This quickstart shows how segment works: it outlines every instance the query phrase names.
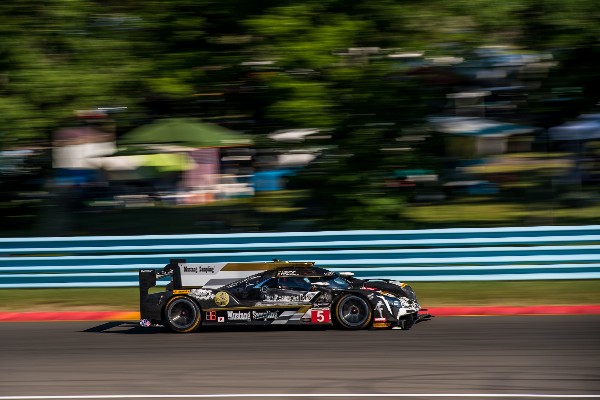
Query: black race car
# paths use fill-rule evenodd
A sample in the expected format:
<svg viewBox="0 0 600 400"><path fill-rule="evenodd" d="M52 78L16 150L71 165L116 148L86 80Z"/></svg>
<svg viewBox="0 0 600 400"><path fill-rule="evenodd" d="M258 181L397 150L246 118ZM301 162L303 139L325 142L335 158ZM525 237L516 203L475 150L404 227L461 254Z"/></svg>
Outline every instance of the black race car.
<svg viewBox="0 0 600 400"><path fill-rule="evenodd" d="M316 266L311 262L289 262L227 263L195 264L180 260L173 260L162 270L147 269L139 271L141 326L163 325L174 332L193 332L203 325L219 325L232 324L263 325L300 324L333 325L347 329L385 328L392 329L410 329L414 324L432 318L429 314L419 313L422 309L412 288L404 283L387 279L355 279L352 273L336 273ZM171 277L165 291L149 294L149 289L156 285L157 279Z"/></svg>

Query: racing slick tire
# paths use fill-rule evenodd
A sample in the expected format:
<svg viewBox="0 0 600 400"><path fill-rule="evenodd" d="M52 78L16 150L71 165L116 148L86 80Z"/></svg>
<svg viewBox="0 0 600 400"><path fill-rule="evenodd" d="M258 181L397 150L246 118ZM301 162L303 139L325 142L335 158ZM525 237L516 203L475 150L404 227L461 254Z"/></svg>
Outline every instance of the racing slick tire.
<svg viewBox="0 0 600 400"><path fill-rule="evenodd" d="M365 329L370 325L372 318L372 308L367 299L354 294L346 294L337 301L335 305L334 319L337 325L343 328L353 330Z"/></svg>
<svg viewBox="0 0 600 400"><path fill-rule="evenodd" d="M186 296L174 296L166 303L164 310L163 319L166 327L170 330L181 333L188 333L197 330L201 322L201 310L198 304L190 298Z"/></svg>

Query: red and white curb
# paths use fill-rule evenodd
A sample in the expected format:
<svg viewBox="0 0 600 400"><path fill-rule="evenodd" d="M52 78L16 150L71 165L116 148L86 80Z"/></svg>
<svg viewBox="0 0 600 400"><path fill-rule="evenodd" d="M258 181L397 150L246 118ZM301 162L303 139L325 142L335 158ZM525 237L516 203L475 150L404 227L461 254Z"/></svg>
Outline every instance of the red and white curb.
<svg viewBox="0 0 600 400"><path fill-rule="evenodd" d="M140 312L118 311L58 311L56 312L0 312L0 322L26 322L49 321L111 321L134 320L140 320Z"/></svg>
<svg viewBox="0 0 600 400"><path fill-rule="evenodd" d="M600 305L539 305L535 306L470 306L448 307L430 307L427 312L434 316L495 316L538 315L600 315ZM140 320L140 312L130 311L58 311L56 312L0 312L0 322L26 322L49 321L111 321Z"/></svg>

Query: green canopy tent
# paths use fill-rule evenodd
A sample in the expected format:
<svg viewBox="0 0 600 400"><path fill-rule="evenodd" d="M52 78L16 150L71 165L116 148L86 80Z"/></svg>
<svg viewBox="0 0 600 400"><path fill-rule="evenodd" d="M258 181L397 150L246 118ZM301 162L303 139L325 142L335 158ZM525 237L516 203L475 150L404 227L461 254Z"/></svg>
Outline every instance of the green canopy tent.
<svg viewBox="0 0 600 400"><path fill-rule="evenodd" d="M156 179L163 177L167 174L180 173L191 170L194 166L193 162L187 154L171 153L158 153L154 154L116 154L111 156L91 158L89 163L98 169L104 170L105 177L111 181L125 181Z"/></svg>
<svg viewBox="0 0 600 400"><path fill-rule="evenodd" d="M124 135L119 141L119 145L141 145L170 144L198 148L247 146L253 143L251 139L242 134L231 131L218 125L200 122L199 120L191 118L174 118L170 119L163 119L157 120L149 124L136 128Z"/></svg>

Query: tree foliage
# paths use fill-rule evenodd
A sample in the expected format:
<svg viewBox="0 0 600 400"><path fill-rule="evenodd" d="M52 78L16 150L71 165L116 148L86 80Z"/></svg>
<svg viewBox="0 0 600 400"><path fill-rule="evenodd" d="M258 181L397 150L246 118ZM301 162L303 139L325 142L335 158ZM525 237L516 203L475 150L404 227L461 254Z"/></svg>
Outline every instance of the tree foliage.
<svg viewBox="0 0 600 400"><path fill-rule="evenodd" d="M509 0L492 4L486 1L405 1L388 0L347 2L338 0L318 1L278 1L250 2L239 0L184 0L135 2L131 1L49 0L33 3L20 0L5 0L0 5L0 14L4 22L0 28L0 111L4 143L46 136L48 131L77 109L110 105L127 106L144 116L154 113L185 113L205 117L242 111L290 126L339 127L350 103L359 103L361 107L369 107L373 98L388 101L378 81L386 67L361 64L359 57L339 56L349 48L368 47L426 51L430 54L444 53L449 46L466 49L482 44L515 44L537 49L585 49L587 54L571 54L568 58L589 57L597 53L600 28L597 4L590 0L564 2L553 0ZM277 69L275 74L252 74L241 64L249 61L271 61ZM268 85L267 94L249 90L242 94L240 88L255 83ZM204 98L219 93L227 94L224 104L216 105ZM413 103L412 94L393 93L397 103ZM240 104L240 99L262 98L253 106ZM309 79L298 71L316 71ZM586 62L591 67L596 64L590 59Z"/></svg>
<svg viewBox="0 0 600 400"><path fill-rule="evenodd" d="M565 57L557 73L548 83L553 87L582 86L587 105L597 102L600 91L596 61L599 57L600 15L593 0L508 0L492 3L485 0L430 1L402 0L306 0L302 1L192 0L149 1L47 0L32 2L5 0L0 5L0 141L5 148L47 142L50 134L77 110L99 107L128 107L119 125L129 129L135 122L162 116L191 116L228 123L236 118L250 122L240 126L249 133L265 133L278 129L307 127L325 130L333 136L335 163L325 163L317 178L309 174L304 177L315 190L315 196L341 219L365 215L370 219L375 213L357 211L376 209L385 216L396 215L404 200L382 200L379 184L386 173L395 168L424 167L433 160L426 153L386 151L404 136L404 130L419 123L443 94L414 80L398 78L403 68L386 54L417 51L432 55L464 55L479 45L510 44L534 50L552 50Z"/></svg>

